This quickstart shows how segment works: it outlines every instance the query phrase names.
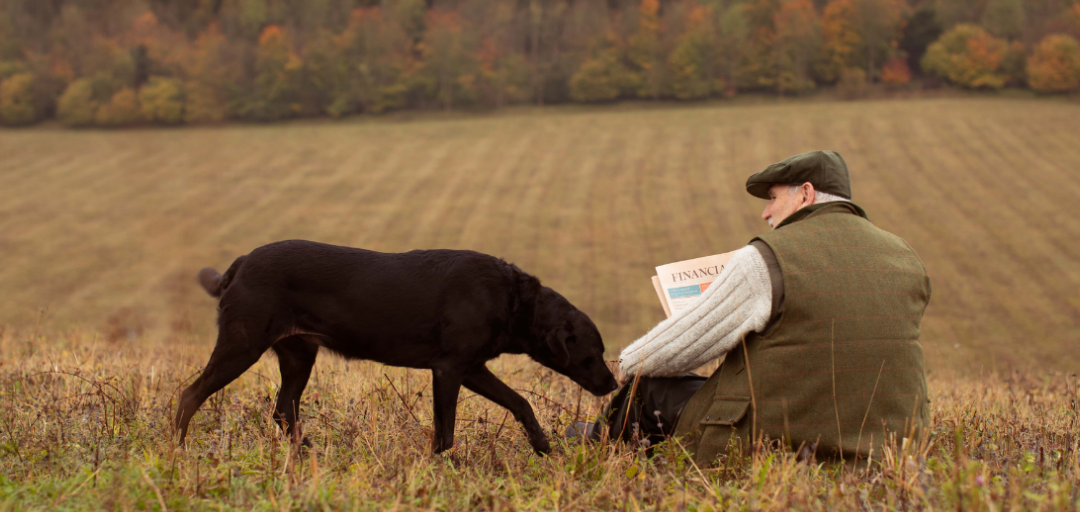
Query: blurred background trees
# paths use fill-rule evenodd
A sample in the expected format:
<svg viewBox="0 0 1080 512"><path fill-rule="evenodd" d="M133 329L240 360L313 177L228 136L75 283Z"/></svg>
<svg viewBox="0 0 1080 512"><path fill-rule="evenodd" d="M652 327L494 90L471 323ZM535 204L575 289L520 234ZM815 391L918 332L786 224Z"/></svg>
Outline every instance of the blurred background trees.
<svg viewBox="0 0 1080 512"><path fill-rule="evenodd" d="M843 96L859 97L875 83L892 89L927 80L975 89L1026 87L1045 94L1071 93L1079 89L1077 40L1080 36L1080 0L0 0L0 123L15 126L55 117L72 126L199 123L233 120L270 121L303 116L373 114L404 108L492 108L521 103L600 102L631 98L691 100L726 97L749 91L796 95L824 85L836 85Z"/></svg>

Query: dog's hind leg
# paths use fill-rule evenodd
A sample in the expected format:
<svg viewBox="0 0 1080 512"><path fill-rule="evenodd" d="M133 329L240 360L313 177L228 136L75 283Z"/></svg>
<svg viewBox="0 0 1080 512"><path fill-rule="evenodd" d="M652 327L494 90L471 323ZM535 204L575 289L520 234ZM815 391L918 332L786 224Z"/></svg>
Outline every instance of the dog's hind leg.
<svg viewBox="0 0 1080 512"><path fill-rule="evenodd" d="M234 322L219 330L219 336L214 350L209 361L197 379L182 392L174 424L179 433L179 444L183 445L191 418L207 398L234 380L255 363L266 350L261 338L249 339L247 328L240 322Z"/></svg>
<svg viewBox="0 0 1080 512"><path fill-rule="evenodd" d="M300 442L301 435L298 423L298 415L301 397L308 381L318 353L318 346L305 340L300 335L285 338L277 342L271 349L277 354L282 381L276 404L274 417L285 434L295 442ZM303 445L309 445L308 439L303 439Z"/></svg>
<svg viewBox="0 0 1080 512"><path fill-rule="evenodd" d="M541 426L540 426L528 401L504 383L485 366L481 365L466 376L464 382L466 388L509 410L524 427L531 445L537 453L544 454L550 452L550 446Z"/></svg>
<svg viewBox="0 0 1080 512"><path fill-rule="evenodd" d="M458 371L437 368L432 370L433 377L432 386L433 390L434 420L433 449L434 453L439 453L452 447L454 440L454 430L456 419L456 412L457 400L463 377Z"/></svg>

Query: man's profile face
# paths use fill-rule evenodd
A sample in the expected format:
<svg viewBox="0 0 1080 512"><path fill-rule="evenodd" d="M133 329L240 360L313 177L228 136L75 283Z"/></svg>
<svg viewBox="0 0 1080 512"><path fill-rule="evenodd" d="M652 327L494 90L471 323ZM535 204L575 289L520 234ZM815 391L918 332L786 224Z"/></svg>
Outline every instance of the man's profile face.
<svg viewBox="0 0 1080 512"><path fill-rule="evenodd" d="M793 193L788 192L792 185L780 184L771 186L769 190L769 202L762 213L762 217L769 225L773 230L785 219L796 211L806 206L813 204L814 194L813 185L808 182L798 187Z"/></svg>

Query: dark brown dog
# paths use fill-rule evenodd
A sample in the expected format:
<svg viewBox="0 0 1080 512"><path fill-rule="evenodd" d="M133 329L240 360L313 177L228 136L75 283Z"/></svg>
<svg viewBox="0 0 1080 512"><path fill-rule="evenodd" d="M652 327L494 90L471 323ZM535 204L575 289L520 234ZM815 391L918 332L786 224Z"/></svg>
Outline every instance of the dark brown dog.
<svg viewBox="0 0 1080 512"><path fill-rule="evenodd" d="M175 421L182 445L192 416L208 397L238 377L270 349L277 353L282 379L274 416L287 434L298 439L297 410L320 346L350 359L367 359L390 365L432 370L434 403L434 452L452 447L457 398L461 385L509 410L524 427L532 447L539 453L549 452L549 444L528 402L489 371L484 363L505 353L522 353L569 378L597 396L608 394L618 386L604 362L601 336L590 319L559 294L515 266L494 257L470 251L434 250L392 254L297 240L268 244L236 259L224 275L205 267L198 278L211 295L219 298L218 337L214 351L200 376L182 392Z"/></svg>

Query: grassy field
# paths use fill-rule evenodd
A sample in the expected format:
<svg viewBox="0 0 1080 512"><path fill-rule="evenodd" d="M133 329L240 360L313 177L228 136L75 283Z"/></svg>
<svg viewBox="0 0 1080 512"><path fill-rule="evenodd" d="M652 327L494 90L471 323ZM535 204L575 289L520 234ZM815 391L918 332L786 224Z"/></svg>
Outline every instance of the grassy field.
<svg viewBox="0 0 1080 512"><path fill-rule="evenodd" d="M840 150L852 169L854 196L877 224L907 239L926 261L934 289L922 336L932 368L1006 368L1036 365L1075 370L1080 364L1080 220L1065 209L1080 197L1080 105L1050 101L932 100L608 111L546 110L538 114L443 120L387 121L143 131L72 131L51 129L0 132L0 297L0 324L19 331L96 327L112 338L179 336L205 346L213 321L213 301L192 283L197 269L210 265L223 272L233 259L266 242L296 237L390 252L424 248L467 248L505 257L560 291L593 317L613 350L630 343L663 317L648 278L656 265L731 250L768 228L758 215L765 203L743 192L746 176L791 154L819 147Z"/></svg>
<svg viewBox="0 0 1080 512"><path fill-rule="evenodd" d="M652 457L630 445L580 445L553 438L553 453L543 458L533 455L522 429L506 411L465 390L459 400L455 447L446 455L430 456L431 395L429 373L323 357L305 395L301 426L315 446L296 454L269 418L278 380L277 364L267 357L206 404L193 421L186 450L174 449L169 423L179 386L204 363L207 350L168 345L125 349L87 338L38 339L44 349L6 335L0 345L9 358L0 371L0 510L599 510L1013 510L1077 510L1080 506L1080 428L1076 377L1059 374L989 374L980 379L930 377L933 431L919 444L899 442L874 458L874 471L856 472L824 464L797 462L792 455L767 448L749 458L729 458L713 469L693 466L677 443L661 443ZM529 399L544 426L558 432L575 419L596 416L602 403L569 381L522 357L503 357L491 369Z"/></svg>
<svg viewBox="0 0 1080 512"><path fill-rule="evenodd" d="M835 508L1076 509L1080 504L1076 371L1080 366L1080 221L1066 210L1080 195L1080 105L1056 101L956 99L839 103L785 103L649 109L550 109L477 117L429 118L134 131L0 130L0 509L382 509L740 509ZM560 446L550 458L532 456L519 425L492 404L465 392L459 405L458 445L448 457L428 456L429 374L322 357L305 398L304 427L316 445L301 455L294 454L267 419L278 381L276 362L268 357L209 402L194 420L191 446L173 450L168 425L178 389L202 367L213 345L214 302L193 281L202 265L224 270L235 257L271 240L302 238L385 251L421 248L468 248L505 257L560 291L596 321L613 355L663 317L648 278L658 264L731 250L767 228L758 215L765 204L743 192L747 175L791 154L819 147L841 151L852 170L855 199L878 225L907 239L925 260L934 291L923 327L934 419L932 436L881 455L879 471L858 474L802 463L770 450L711 469L693 467L672 443L651 460L630 446ZM597 415L602 402L528 360L503 357L492 368L532 402L543 425L559 432L572 419Z"/></svg>

